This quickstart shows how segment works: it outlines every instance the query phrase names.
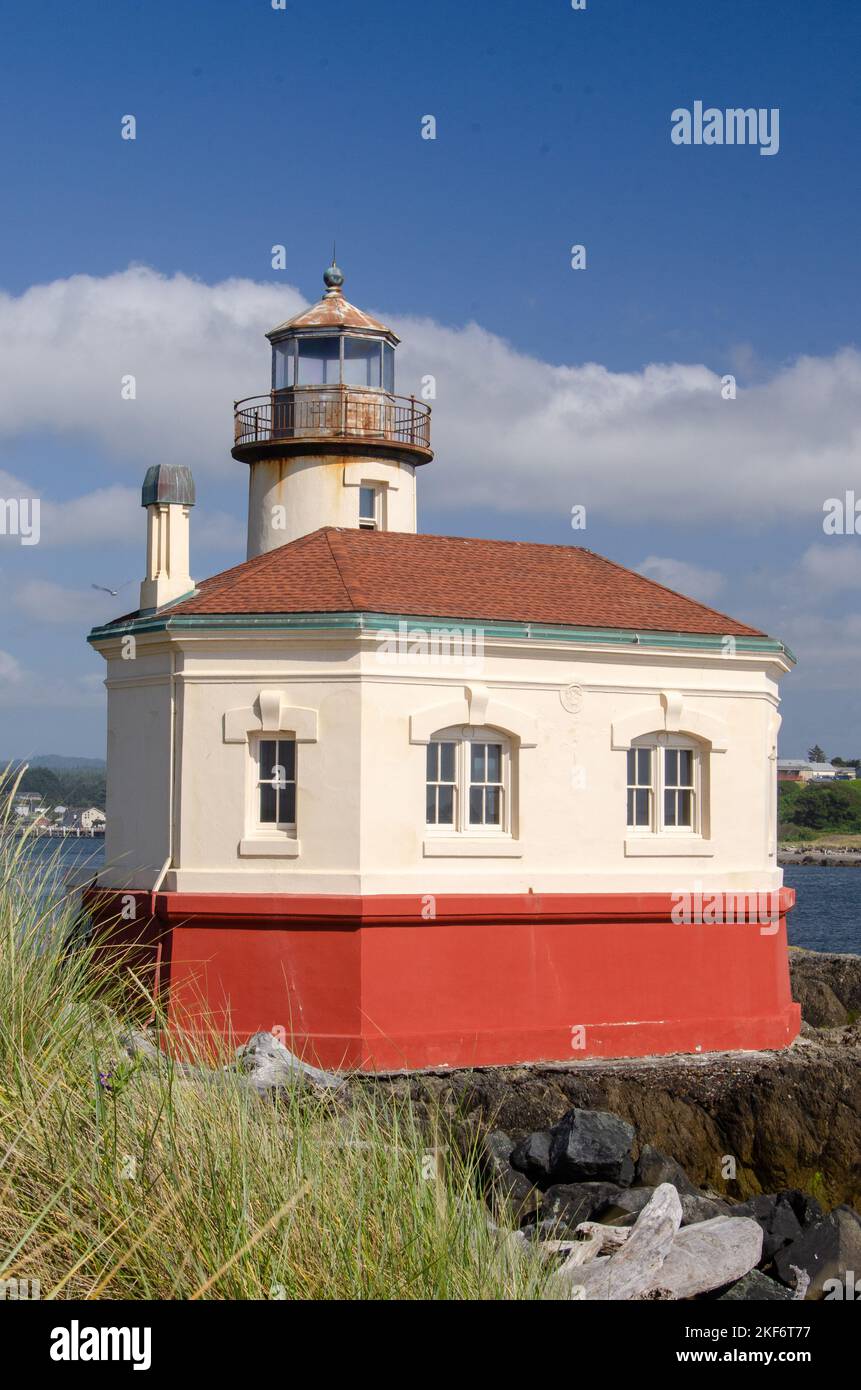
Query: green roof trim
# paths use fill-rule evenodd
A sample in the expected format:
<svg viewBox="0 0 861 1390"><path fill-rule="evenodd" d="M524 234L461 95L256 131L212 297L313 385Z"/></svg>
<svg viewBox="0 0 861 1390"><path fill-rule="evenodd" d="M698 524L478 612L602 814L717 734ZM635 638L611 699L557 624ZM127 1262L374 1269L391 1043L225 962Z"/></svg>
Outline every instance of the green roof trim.
<svg viewBox="0 0 861 1390"><path fill-rule="evenodd" d="M171 614L168 609L163 611L95 627L86 639L94 645L109 638L163 631L170 633L228 630L324 630L364 632L397 631L401 623L413 631L480 629L485 637L569 642L682 650L721 650L729 635L646 630L559 626L525 622L483 622L479 619L440 618L410 615L349 612L282 614ZM796 658L791 650L777 638L733 635L736 652L783 655L795 665Z"/></svg>

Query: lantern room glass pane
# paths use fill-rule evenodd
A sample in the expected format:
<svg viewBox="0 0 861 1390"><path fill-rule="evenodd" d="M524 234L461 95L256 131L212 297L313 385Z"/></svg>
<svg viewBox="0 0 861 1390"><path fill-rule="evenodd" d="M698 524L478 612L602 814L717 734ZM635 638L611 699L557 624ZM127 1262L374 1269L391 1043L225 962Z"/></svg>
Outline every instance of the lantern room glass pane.
<svg viewBox="0 0 861 1390"><path fill-rule="evenodd" d="M275 390L287 389L293 386L295 342L291 340L290 342L276 345L274 349L274 375L273 384Z"/></svg>
<svg viewBox="0 0 861 1390"><path fill-rule="evenodd" d="M383 386L384 390L390 393L394 393L394 349L389 343L383 343Z"/></svg>
<svg viewBox="0 0 861 1390"><path fill-rule="evenodd" d="M340 378L340 345L338 337L322 338L300 339L298 343L298 364L297 385L338 385Z"/></svg>
<svg viewBox="0 0 861 1390"><path fill-rule="evenodd" d="M344 341L344 374L343 379L345 384L362 387L379 388L381 383L381 358L380 341L347 337Z"/></svg>

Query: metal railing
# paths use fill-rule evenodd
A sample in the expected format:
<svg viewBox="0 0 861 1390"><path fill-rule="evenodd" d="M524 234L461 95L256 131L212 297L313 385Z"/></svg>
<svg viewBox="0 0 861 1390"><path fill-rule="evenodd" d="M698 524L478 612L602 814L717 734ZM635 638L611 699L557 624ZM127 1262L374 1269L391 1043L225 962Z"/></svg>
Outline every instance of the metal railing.
<svg viewBox="0 0 861 1390"><path fill-rule="evenodd" d="M234 446L273 442L283 439L326 438L368 438L430 450L430 406L416 399L344 387L277 391L264 396L246 398L234 404Z"/></svg>

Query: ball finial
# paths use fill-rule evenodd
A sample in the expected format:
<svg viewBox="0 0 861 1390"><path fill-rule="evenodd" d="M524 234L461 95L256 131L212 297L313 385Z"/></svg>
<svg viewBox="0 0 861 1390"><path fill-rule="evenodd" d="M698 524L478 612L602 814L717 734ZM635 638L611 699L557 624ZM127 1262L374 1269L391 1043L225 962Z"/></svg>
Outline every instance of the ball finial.
<svg viewBox="0 0 861 1390"><path fill-rule="evenodd" d="M344 282L344 275L336 263L333 250L333 259L331 265L324 271L323 280L327 290L340 289Z"/></svg>
<svg viewBox="0 0 861 1390"><path fill-rule="evenodd" d="M333 260L328 270L323 270L323 283L327 289L341 289L342 284L344 284L344 271L339 270Z"/></svg>

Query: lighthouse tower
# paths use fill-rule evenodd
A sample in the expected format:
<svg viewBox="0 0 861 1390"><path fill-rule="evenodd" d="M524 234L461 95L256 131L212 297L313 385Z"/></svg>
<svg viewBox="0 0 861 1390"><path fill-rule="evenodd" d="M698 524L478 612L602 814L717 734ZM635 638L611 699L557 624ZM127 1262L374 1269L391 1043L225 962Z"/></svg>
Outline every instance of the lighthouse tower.
<svg viewBox="0 0 861 1390"><path fill-rule="evenodd" d="M416 533L416 467L430 461L430 406L395 394L395 353L399 340L392 330L348 302L342 291L344 276L334 261L324 274L324 298L266 335L272 346L271 392L236 402L233 458L249 464L248 559L328 525L341 528Z"/></svg>

